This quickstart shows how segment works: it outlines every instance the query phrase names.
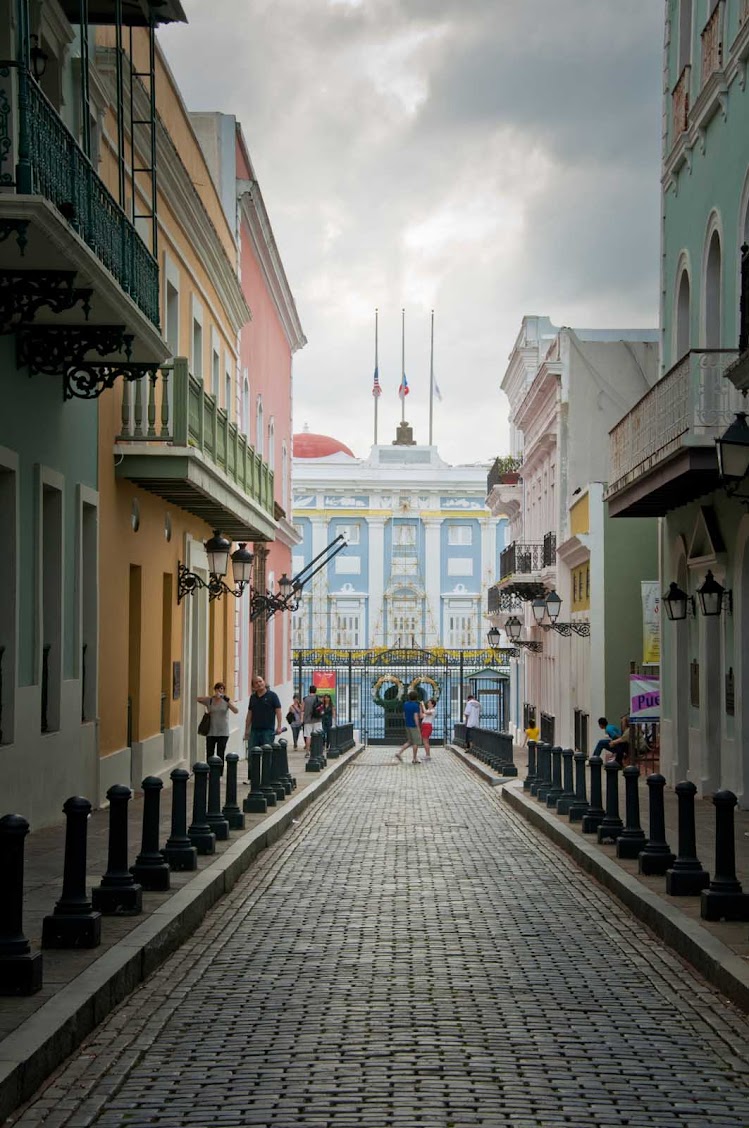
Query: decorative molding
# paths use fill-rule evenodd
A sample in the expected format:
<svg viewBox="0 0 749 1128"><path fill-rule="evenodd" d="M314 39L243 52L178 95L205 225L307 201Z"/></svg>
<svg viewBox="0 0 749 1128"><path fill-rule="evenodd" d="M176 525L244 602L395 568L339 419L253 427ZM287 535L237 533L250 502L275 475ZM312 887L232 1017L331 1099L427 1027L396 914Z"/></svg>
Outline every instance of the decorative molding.
<svg viewBox="0 0 749 1128"><path fill-rule="evenodd" d="M117 379L121 377L129 381L136 381L146 376L155 379L159 369L159 364L114 361L109 363L81 362L70 366L63 372L63 394L65 401L73 398L88 399L95 399L105 391L113 387Z"/></svg>
<svg viewBox="0 0 749 1128"><path fill-rule="evenodd" d="M37 312L45 305L55 314L71 309L81 301L86 319L88 319L93 289L74 288L75 271L61 270L0 270L0 334L11 332L19 323L32 320Z"/></svg>
<svg viewBox="0 0 749 1128"><path fill-rule="evenodd" d="M17 333L17 360L19 367L29 367L29 375L42 374L55 375L83 363L88 353L94 352L103 357L123 353L129 361L134 337L121 325L21 325ZM159 365L150 365L156 369Z"/></svg>

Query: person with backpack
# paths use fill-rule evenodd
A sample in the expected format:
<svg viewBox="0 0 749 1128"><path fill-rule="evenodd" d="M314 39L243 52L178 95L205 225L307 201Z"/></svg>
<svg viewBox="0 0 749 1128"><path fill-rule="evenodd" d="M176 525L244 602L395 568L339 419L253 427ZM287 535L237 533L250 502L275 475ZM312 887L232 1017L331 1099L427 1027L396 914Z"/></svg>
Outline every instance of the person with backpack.
<svg viewBox="0 0 749 1128"><path fill-rule="evenodd" d="M305 757L309 758L311 743L312 732L322 732L322 719L324 711L324 705L322 699L317 696L317 688L314 684L309 687L308 695L304 697L302 704L303 710L303 729L305 752Z"/></svg>

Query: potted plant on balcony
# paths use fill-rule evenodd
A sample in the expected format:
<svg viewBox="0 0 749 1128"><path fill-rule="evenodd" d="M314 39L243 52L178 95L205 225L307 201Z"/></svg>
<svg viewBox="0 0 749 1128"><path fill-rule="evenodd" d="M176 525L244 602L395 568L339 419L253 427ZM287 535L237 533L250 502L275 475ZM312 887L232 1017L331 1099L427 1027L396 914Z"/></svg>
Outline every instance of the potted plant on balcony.
<svg viewBox="0 0 749 1128"><path fill-rule="evenodd" d="M495 465L495 471L498 483L508 485L516 485L520 479L519 471L522 464L522 460L510 455L497 458Z"/></svg>

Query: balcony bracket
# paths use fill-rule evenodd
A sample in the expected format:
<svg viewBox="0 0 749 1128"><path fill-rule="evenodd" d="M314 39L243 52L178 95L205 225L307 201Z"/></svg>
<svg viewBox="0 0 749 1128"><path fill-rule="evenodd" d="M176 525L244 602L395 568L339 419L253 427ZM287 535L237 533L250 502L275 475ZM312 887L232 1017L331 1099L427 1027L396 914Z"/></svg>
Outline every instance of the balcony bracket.
<svg viewBox="0 0 749 1128"><path fill-rule="evenodd" d="M79 362L68 367L63 373L63 394L65 401L73 398L88 399L96 399L105 391L112 388L119 377L131 382L146 377L155 380L159 371L159 365L146 362L115 361L111 362Z"/></svg>
<svg viewBox="0 0 749 1128"><path fill-rule="evenodd" d="M70 373L71 369L79 366L83 369L88 367L84 358L93 351L103 358L123 352L129 363L134 335L126 333L124 325L37 325L21 326L17 334L17 359L19 367L28 366L29 375L41 374L52 375ZM122 363L117 361L118 366L122 369Z"/></svg>
<svg viewBox="0 0 749 1128"><path fill-rule="evenodd" d="M20 254L24 255L28 239L29 220L6 218L0 218L0 244L13 235L16 239Z"/></svg>
<svg viewBox="0 0 749 1128"><path fill-rule="evenodd" d="M544 623L538 624L546 632L552 630L564 637L570 637L572 632L581 637L590 637L590 627L589 623L584 621L566 622L557 622L551 623Z"/></svg>
<svg viewBox="0 0 749 1128"><path fill-rule="evenodd" d="M39 310L46 305L55 315L71 309L80 302L87 320L89 315L92 289L74 288L75 271L61 270L33 270L23 271L2 269L0 273L0 334L9 333L21 323L31 321Z"/></svg>

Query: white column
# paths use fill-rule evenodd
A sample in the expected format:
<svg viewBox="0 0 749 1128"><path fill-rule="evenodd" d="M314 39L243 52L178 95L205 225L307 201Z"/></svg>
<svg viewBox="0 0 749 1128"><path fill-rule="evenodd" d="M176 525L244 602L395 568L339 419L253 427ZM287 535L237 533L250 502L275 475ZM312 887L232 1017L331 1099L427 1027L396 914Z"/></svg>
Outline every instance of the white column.
<svg viewBox="0 0 749 1128"><path fill-rule="evenodd" d="M495 582L497 566L495 562L497 537L497 522L493 519L484 519L481 524L481 557L479 565L480 569L478 632L477 646L482 646L486 644L486 633L489 628L489 624L487 619L488 589Z"/></svg>
<svg viewBox="0 0 749 1128"><path fill-rule="evenodd" d="M425 552L424 571L426 596L428 612L427 617L427 627L433 624L432 630L425 639L425 647L440 645L442 609L441 604L441 563L440 540L441 518L426 518L423 522L425 530Z"/></svg>
<svg viewBox="0 0 749 1128"><path fill-rule="evenodd" d="M369 574L368 627L363 644L369 648L384 644L383 628L384 624L384 535L385 517L375 517L368 520L369 550L368 554Z"/></svg>
<svg viewBox="0 0 749 1128"><path fill-rule="evenodd" d="M328 588L326 571L327 565L311 580L312 596L312 632L311 644L313 648L328 646L328 620ZM315 515L312 519L311 559L315 558L328 545L328 521L326 517Z"/></svg>

